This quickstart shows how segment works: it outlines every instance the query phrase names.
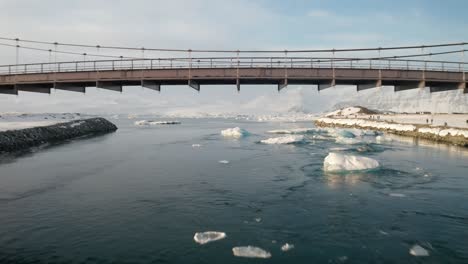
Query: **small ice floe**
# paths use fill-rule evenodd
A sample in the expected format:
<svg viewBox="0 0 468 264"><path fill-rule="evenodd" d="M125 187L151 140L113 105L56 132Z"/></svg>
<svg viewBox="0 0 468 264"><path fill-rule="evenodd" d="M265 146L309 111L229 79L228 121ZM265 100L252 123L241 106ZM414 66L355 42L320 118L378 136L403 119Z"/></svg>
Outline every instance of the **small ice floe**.
<svg viewBox="0 0 468 264"><path fill-rule="evenodd" d="M195 148L199 148L203 145L199 144L192 144L192 147Z"/></svg>
<svg viewBox="0 0 468 264"><path fill-rule="evenodd" d="M181 122L177 121L157 121L139 120L141 121L136 121L134 124L137 126L143 126L160 125L170 125L181 124Z"/></svg>
<svg viewBox="0 0 468 264"><path fill-rule="evenodd" d="M361 143L361 141L359 139L355 138L339 137L337 137L335 141L336 141L336 143L349 145Z"/></svg>
<svg viewBox="0 0 468 264"><path fill-rule="evenodd" d="M392 142L393 140L394 139L381 135L380 135L376 137L376 142L381 143L386 141L388 142Z"/></svg>
<svg viewBox="0 0 468 264"><path fill-rule="evenodd" d="M227 160L221 160L217 162L219 162L219 163L223 164L227 164L231 163Z"/></svg>
<svg viewBox="0 0 468 264"><path fill-rule="evenodd" d="M333 151L344 151L349 150L349 148L339 147L334 147L336 148L331 148L328 150Z"/></svg>
<svg viewBox="0 0 468 264"><path fill-rule="evenodd" d="M281 247L281 249L284 253L285 252L290 250L294 248L294 245L292 244L287 243L285 244Z"/></svg>
<svg viewBox="0 0 468 264"><path fill-rule="evenodd" d="M195 233L194 238L195 242L200 244L202 245L211 242L223 239L227 236L226 235L224 232L208 231L206 232L199 232Z"/></svg>
<svg viewBox="0 0 468 264"><path fill-rule="evenodd" d="M424 257L429 256L429 251L419 245L417 245L417 244L410 248L409 253L414 256L420 257Z"/></svg>
<svg viewBox="0 0 468 264"><path fill-rule="evenodd" d="M234 127L236 128L232 128L226 129L221 131L221 135L224 137L233 138L239 138L247 136L249 133L245 130L239 127Z"/></svg>
<svg viewBox="0 0 468 264"><path fill-rule="evenodd" d="M385 236L389 235L389 233L382 230L379 230L379 232L381 235L385 235Z"/></svg>
<svg viewBox="0 0 468 264"><path fill-rule="evenodd" d="M406 195L401 193L389 193L388 195L392 197L397 197L401 198L406 197Z"/></svg>
<svg viewBox="0 0 468 264"><path fill-rule="evenodd" d="M317 132L319 133L325 131L315 128L295 128L297 129L281 130L273 130L267 131L267 133L276 134L307 134Z"/></svg>
<svg viewBox="0 0 468 264"><path fill-rule="evenodd" d="M235 247L232 249L234 256L240 257L253 258L270 258L272 254L260 248L252 246L243 246L241 247Z"/></svg>
<svg viewBox="0 0 468 264"><path fill-rule="evenodd" d="M281 137L271 138L259 141L261 142L259 143L268 144L287 144L302 143L304 140L304 136L300 135L291 135L289 136L285 136Z"/></svg>
<svg viewBox="0 0 468 264"><path fill-rule="evenodd" d="M262 219L260 218L255 218L255 221L258 223L262 221Z"/></svg>
<svg viewBox="0 0 468 264"><path fill-rule="evenodd" d="M379 167L379 162L373 159L359 156L347 155L336 153L329 153L329 155L325 158L324 163L324 171L345 171L362 170L371 169Z"/></svg>

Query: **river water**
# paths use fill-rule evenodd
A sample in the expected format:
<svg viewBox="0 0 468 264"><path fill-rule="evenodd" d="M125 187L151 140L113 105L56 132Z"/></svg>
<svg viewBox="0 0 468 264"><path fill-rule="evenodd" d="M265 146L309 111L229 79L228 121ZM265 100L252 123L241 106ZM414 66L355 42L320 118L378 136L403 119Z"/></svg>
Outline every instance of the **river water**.
<svg viewBox="0 0 468 264"><path fill-rule="evenodd" d="M308 134L302 144L284 145L259 144L258 140L279 136L265 133L269 130L314 127L310 122L257 122L222 119L183 119L181 125L135 126L132 119L115 120L120 129L115 133L36 149L14 156L3 156L0 163L0 263L468 263L468 150L403 138L375 143L345 145L337 143L334 139ZM348 148L340 152L374 158L382 165L377 169L360 172L329 173L323 171L323 161L331 149ZM259 247L271 253L270 259L253 259L234 257L232 247L248 245ZM194 232L221 231L228 235L225 239L203 245L193 242ZM220 130L238 126L250 132L250 136L239 139L222 138ZM410 249L416 245L423 247L430 256L411 256ZM286 243L293 244L293 249L283 253L281 246ZM364 152L358 152L357 147L366 145Z"/></svg>

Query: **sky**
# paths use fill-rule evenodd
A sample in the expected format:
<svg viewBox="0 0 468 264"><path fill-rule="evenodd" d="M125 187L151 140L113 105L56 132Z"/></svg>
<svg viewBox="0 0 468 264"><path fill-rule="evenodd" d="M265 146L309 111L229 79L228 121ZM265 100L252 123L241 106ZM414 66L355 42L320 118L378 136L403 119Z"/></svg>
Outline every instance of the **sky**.
<svg viewBox="0 0 468 264"><path fill-rule="evenodd" d="M139 47L192 49L290 49L381 47L396 45L414 45L468 41L468 15L468 1L454 0L395 0L391 1L369 0L338 1L334 0L300 0L290 1L268 0L189 0L173 0L169 1L151 0L114 1L72 0L0 0L0 36L44 41ZM203 87L200 93L186 87L164 87L160 94L137 87L126 87L123 94L93 89L85 95L55 91L50 95L23 93L17 96L0 95L0 111L37 112L142 112L146 113L187 111L227 112L286 111L299 108L315 112L324 111L338 102L357 96L352 87L339 87L318 93L315 86L289 87L279 95L274 86L249 86L242 89L239 95L232 86ZM47 62L50 58L48 53L19 50L19 63ZM15 48L0 47L0 65L15 63ZM120 53L91 49L84 52L92 53L137 56L141 54ZM74 56L58 55L58 61L78 60ZM145 56L159 57L165 54L147 52ZM54 47L42 46L47 49ZM409 97L414 96L410 91Z"/></svg>

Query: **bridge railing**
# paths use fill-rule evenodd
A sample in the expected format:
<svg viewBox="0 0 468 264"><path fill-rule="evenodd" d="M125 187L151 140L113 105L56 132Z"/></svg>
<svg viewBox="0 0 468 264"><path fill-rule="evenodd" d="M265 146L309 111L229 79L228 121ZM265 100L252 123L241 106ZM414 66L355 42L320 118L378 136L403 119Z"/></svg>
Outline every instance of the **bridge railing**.
<svg viewBox="0 0 468 264"><path fill-rule="evenodd" d="M468 63L460 62L425 60L407 60L387 58L332 58L284 57L203 57L199 58L166 58L144 59L99 60L97 61L80 61L7 65L0 65L0 75L13 75L39 73L73 72L96 71L131 70L168 69L227 68L235 69L240 68L326 68L369 69L386 69L407 70L430 71L463 72L468 72Z"/></svg>

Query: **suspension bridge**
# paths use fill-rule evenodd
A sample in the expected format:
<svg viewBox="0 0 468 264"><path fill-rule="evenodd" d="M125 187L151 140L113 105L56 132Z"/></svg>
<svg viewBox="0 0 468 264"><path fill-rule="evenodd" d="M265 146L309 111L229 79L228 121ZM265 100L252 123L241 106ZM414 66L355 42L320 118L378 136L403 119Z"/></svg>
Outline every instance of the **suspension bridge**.
<svg viewBox="0 0 468 264"><path fill-rule="evenodd" d="M202 85L233 85L239 92L242 85L276 85L279 91L290 85L316 85L319 91L339 85L356 86L357 91L386 86L394 87L394 92L429 87L430 92L458 90L468 93L466 74L468 64L465 59L467 42L429 45L342 49L278 50L205 50L146 48L92 45L69 43L48 42L0 37L0 46L16 52L16 64L0 65L0 94L18 95L18 91L42 93L51 93L51 89L85 93L87 87L95 87L108 90L122 92L124 86L140 86L161 92L161 86L186 85L198 91ZM19 63L20 50L49 54L49 61L34 63ZM140 56L118 56L115 52L138 52ZM58 60L58 55L74 56L78 59L68 61ZM152 52L162 56L157 57L149 56ZM113 52L104 54L103 50Z"/></svg>

